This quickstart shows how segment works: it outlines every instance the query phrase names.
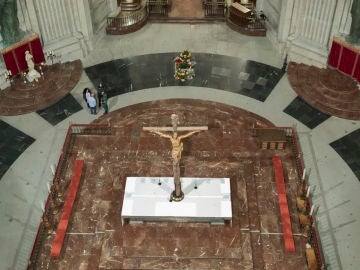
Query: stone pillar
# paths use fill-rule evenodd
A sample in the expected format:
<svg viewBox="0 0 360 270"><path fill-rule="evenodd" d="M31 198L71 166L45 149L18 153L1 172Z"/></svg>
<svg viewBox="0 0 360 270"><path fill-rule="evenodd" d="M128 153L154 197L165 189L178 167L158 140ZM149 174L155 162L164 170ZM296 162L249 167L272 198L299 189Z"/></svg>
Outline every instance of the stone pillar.
<svg viewBox="0 0 360 270"><path fill-rule="evenodd" d="M67 11L65 8L65 0L48 0L46 1L36 0L36 9L38 12L38 16L42 37L44 43L46 43L62 38L62 37L71 35L71 28L69 25L70 21L68 20L68 16Z"/></svg>
<svg viewBox="0 0 360 270"><path fill-rule="evenodd" d="M287 4L284 1L280 0L267 0L262 2L258 0L258 4L261 4L262 8L263 9L258 9L261 7L257 7L257 10L260 11L262 10L267 18L265 22L265 25L267 29L267 37L274 46L274 47L278 48L279 46L279 42L278 37L281 17L281 13L282 5Z"/></svg>
<svg viewBox="0 0 360 270"><path fill-rule="evenodd" d="M290 60L320 67L326 67L329 48L329 43L332 38L333 27L333 23L335 16L335 8L337 4L337 0L319 0L315 1L311 0L295 0L294 7L295 12L294 13L291 20L291 25L290 34L288 39L289 55Z"/></svg>
<svg viewBox="0 0 360 270"><path fill-rule="evenodd" d="M333 36L344 36L349 33L351 21L350 9L353 0L266 0L258 0L257 11L263 10L268 19L266 20L267 36L281 54L288 54L290 60L320 67L326 67L328 55L332 42Z"/></svg>
<svg viewBox="0 0 360 270"><path fill-rule="evenodd" d="M327 45L334 15L334 11L336 4L336 0L320 0L316 1L306 0L300 0L303 7L301 7L304 11L303 17L298 21L301 28L298 33L298 37L311 42L318 45L322 46Z"/></svg>
<svg viewBox="0 0 360 270"><path fill-rule="evenodd" d="M92 48L92 26L88 0L49 0L45 1L41 0L26 0L27 8L29 14L31 26L34 32L39 32L44 46L44 51L53 50L56 54L60 54L64 60L69 60L80 59L86 56Z"/></svg>
<svg viewBox="0 0 360 270"><path fill-rule="evenodd" d="M284 57L287 53L286 44L288 37L290 33L291 21L292 20L294 4L295 0L286 0L288 1L284 1L281 7L278 34L278 40L279 44L278 46L281 53Z"/></svg>
<svg viewBox="0 0 360 270"><path fill-rule="evenodd" d="M37 18L37 14L35 10L34 0L26 0L27 14L28 12L30 27L34 33L40 33L39 23ZM41 38L42 40L42 37Z"/></svg>
<svg viewBox="0 0 360 270"><path fill-rule="evenodd" d="M342 1L338 1L338 6L337 4L336 10L340 10L342 11L339 15L335 17L334 24L334 26L338 25L338 30L334 31L334 35L337 35L348 34L350 29L352 19L351 16L351 8L353 0L340 0Z"/></svg>
<svg viewBox="0 0 360 270"><path fill-rule="evenodd" d="M135 11L141 8L141 4L140 0L121 0L121 6L120 4L121 10L122 11Z"/></svg>
<svg viewBox="0 0 360 270"><path fill-rule="evenodd" d="M120 11L120 7L117 4L117 0L107 0L107 8L108 12L107 13L109 17L113 17L118 15Z"/></svg>
<svg viewBox="0 0 360 270"><path fill-rule="evenodd" d="M88 0L74 0L77 4L78 10L77 14L74 15L78 16L76 20L79 20L78 37L82 42L84 42L87 48L82 48L85 50L83 54L87 54L88 50L92 50L92 45L93 29L92 24L91 13L89 4Z"/></svg>

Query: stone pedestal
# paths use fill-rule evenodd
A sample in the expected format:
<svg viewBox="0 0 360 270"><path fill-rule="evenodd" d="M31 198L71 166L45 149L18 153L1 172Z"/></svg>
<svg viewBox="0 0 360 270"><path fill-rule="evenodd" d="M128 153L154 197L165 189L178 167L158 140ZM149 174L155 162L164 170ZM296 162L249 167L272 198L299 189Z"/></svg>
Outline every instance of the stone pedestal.
<svg viewBox="0 0 360 270"><path fill-rule="evenodd" d="M141 8L140 1L141 0L121 0L120 3L121 11L135 11Z"/></svg>
<svg viewBox="0 0 360 270"><path fill-rule="evenodd" d="M29 82L32 82L37 79L41 77L40 73L35 70L30 70L27 75L26 77Z"/></svg>

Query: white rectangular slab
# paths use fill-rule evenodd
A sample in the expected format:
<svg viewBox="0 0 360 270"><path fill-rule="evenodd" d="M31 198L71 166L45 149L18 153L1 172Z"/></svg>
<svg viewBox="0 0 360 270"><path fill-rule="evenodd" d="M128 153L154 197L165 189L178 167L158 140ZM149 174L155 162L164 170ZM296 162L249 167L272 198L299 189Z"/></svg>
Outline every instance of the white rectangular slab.
<svg viewBox="0 0 360 270"><path fill-rule="evenodd" d="M182 190L185 196L183 200L179 202L170 201L170 196L174 188L173 177L127 177L124 197L121 215L123 223L126 218L131 222L154 221L166 221L199 222L222 223L226 220L232 221L232 210L231 203L230 182L230 178L181 178L182 186Z"/></svg>

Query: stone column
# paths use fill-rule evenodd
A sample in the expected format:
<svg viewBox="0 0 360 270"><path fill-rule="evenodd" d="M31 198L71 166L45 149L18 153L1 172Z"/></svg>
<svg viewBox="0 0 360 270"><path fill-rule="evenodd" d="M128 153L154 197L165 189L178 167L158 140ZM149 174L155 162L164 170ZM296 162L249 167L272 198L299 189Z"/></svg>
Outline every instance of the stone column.
<svg viewBox="0 0 360 270"><path fill-rule="evenodd" d="M80 59L86 56L89 51L92 47L92 39L93 31L88 0L26 0L30 21L33 31L39 33L43 42L45 51L49 50L53 50L56 54L60 54L64 60L71 60Z"/></svg>
<svg viewBox="0 0 360 270"><path fill-rule="evenodd" d="M336 10L340 10L342 11L339 15L335 17L334 24L336 30L334 31L334 35L337 35L348 34L350 29L352 19L351 16L351 8L353 0L340 0L337 5ZM339 25L338 26L338 27L335 26Z"/></svg>
<svg viewBox="0 0 360 270"><path fill-rule="evenodd" d="M308 0L297 0L300 5L298 5L300 11L303 11L297 19L297 24L299 27L296 33L298 37L319 45L326 45L329 38L330 31L332 23L334 16L334 11L336 4L336 0L320 0L316 1Z"/></svg>
<svg viewBox="0 0 360 270"><path fill-rule="evenodd" d="M39 23L37 18L37 14L35 10L34 0L26 0L26 2L27 12L29 17L30 27L32 30L32 31L36 33L40 33Z"/></svg>
<svg viewBox="0 0 360 270"><path fill-rule="evenodd" d="M291 20L292 21L291 25L290 34L288 39L289 43L289 55L291 60L321 67L325 67L327 62L328 50L329 42L332 38L332 32L333 23L336 11L335 8L337 4L337 0L319 0L315 1L311 0L295 0L294 6L295 12Z"/></svg>
<svg viewBox="0 0 360 270"><path fill-rule="evenodd" d="M71 29L69 25L68 15L66 10L65 5L66 0L49 0L45 1L37 0L36 3L36 8L38 11L38 17L43 40L44 43L50 42L61 38L65 36L69 36L71 33Z"/></svg>
<svg viewBox="0 0 360 270"><path fill-rule="evenodd" d="M117 1L115 0L105 0L107 1L108 13L109 14L113 14L113 12L118 10L118 8Z"/></svg>
<svg viewBox="0 0 360 270"><path fill-rule="evenodd" d="M286 44L288 37L290 33L291 21L292 20L294 4L295 0L288 0L284 2L283 3L281 7L278 33L278 37L279 47L281 53L285 58L286 52L287 54L286 48Z"/></svg>
<svg viewBox="0 0 360 270"><path fill-rule="evenodd" d="M92 24L91 13L88 0L72 0L77 3L78 9L77 19L79 20L79 27L80 33L78 36L82 42L84 42L86 47L84 53L85 54L90 50L92 49L92 45L93 29Z"/></svg>
<svg viewBox="0 0 360 270"><path fill-rule="evenodd" d="M338 0L335 9L334 17L333 19L331 31L329 40L328 47L331 48L332 41L334 36L337 36L341 38L343 37L345 40L345 35L349 33L351 24L351 7L353 0Z"/></svg>

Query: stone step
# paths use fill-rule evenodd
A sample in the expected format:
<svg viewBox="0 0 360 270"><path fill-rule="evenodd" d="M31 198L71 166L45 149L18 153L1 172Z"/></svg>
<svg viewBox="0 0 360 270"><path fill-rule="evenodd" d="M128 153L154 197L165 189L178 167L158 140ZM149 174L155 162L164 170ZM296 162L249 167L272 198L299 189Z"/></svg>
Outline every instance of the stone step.
<svg viewBox="0 0 360 270"><path fill-rule="evenodd" d="M149 21L159 23L191 23L195 24L200 23L206 23L221 22L225 21L225 17L214 17L194 18L177 18L173 17L159 16L150 14L148 18Z"/></svg>
<svg viewBox="0 0 360 270"><path fill-rule="evenodd" d="M123 258L171 258L175 255L182 258L199 258L197 257L206 258L241 258L241 247L235 248L219 247L215 247L211 248L203 246L198 247L196 246L190 246L186 249L179 249L175 246L181 246L178 239L174 240L168 239L162 243L158 242L159 248L151 248L147 245L142 247L140 246L123 246Z"/></svg>
<svg viewBox="0 0 360 270"><path fill-rule="evenodd" d="M138 1L122 1L121 6L120 4L121 10L122 11L135 11L140 9L141 7L141 6Z"/></svg>
<svg viewBox="0 0 360 270"><path fill-rule="evenodd" d="M303 64L298 64L291 62L287 71L290 84L298 95L305 101L314 107L325 113L347 119L352 119L356 120L360 119L360 91L358 88L357 82L351 78L335 70L327 69L321 69L316 67Z"/></svg>
<svg viewBox="0 0 360 270"><path fill-rule="evenodd" d="M206 258L181 258L175 256L171 258L136 258L124 259L123 264L121 269L127 270L138 269L170 269L174 270L193 269L201 270L216 269L245 269L244 264L247 266L246 269L252 269L252 265L251 262L247 261L244 262L241 258L231 259L216 258L212 259Z"/></svg>

